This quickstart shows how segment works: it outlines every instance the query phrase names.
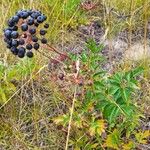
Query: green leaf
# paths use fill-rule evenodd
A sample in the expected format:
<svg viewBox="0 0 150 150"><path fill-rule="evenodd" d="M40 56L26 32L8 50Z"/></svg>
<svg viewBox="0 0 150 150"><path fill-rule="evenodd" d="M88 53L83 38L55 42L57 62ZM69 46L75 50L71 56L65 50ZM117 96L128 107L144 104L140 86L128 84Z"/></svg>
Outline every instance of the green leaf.
<svg viewBox="0 0 150 150"><path fill-rule="evenodd" d="M99 101L96 106L96 110L97 109L103 112L105 107L110 104L109 103L109 102L105 100L101 101Z"/></svg>
<svg viewBox="0 0 150 150"><path fill-rule="evenodd" d="M132 89L136 89L138 90L141 89L137 86L138 85L132 82L130 82L129 85Z"/></svg>
<svg viewBox="0 0 150 150"><path fill-rule="evenodd" d="M135 68L131 73L132 73L132 77L135 77L143 73L144 69L143 67L137 67L139 68Z"/></svg>
<svg viewBox="0 0 150 150"><path fill-rule="evenodd" d="M93 98L93 94L90 90L86 92L85 99L90 100Z"/></svg>
<svg viewBox="0 0 150 150"><path fill-rule="evenodd" d="M123 73L121 71L120 73L116 73L113 77L113 79L116 83L120 83L122 81L123 77Z"/></svg>
<svg viewBox="0 0 150 150"><path fill-rule="evenodd" d="M104 117L108 120L109 123L111 123L116 120L116 119L120 112L118 107L111 103L107 105L106 105L103 112Z"/></svg>
<svg viewBox="0 0 150 150"><path fill-rule="evenodd" d="M69 123L70 116L68 114L64 114L64 115L59 116L53 119L53 121L57 124L65 126Z"/></svg>
<svg viewBox="0 0 150 150"><path fill-rule="evenodd" d="M104 45L102 44L97 45L96 41L92 39L89 39L86 46L87 46L88 49L92 51L90 52L96 53L100 52L104 47Z"/></svg>
<svg viewBox="0 0 150 150"><path fill-rule="evenodd" d="M115 85L111 87L110 86L109 93L111 95L113 95L121 88Z"/></svg>
<svg viewBox="0 0 150 150"><path fill-rule="evenodd" d="M93 78L95 78L105 74L107 72L105 71L100 71L96 73L93 75Z"/></svg>
<svg viewBox="0 0 150 150"><path fill-rule="evenodd" d="M106 88L103 82L101 81L94 81L94 88L98 90L100 90Z"/></svg>
<svg viewBox="0 0 150 150"><path fill-rule="evenodd" d="M70 56L71 60L75 61L79 58L78 57L77 55L71 53L70 55L69 53L69 58Z"/></svg>
<svg viewBox="0 0 150 150"><path fill-rule="evenodd" d="M95 122L95 120L90 123L90 125L89 132L91 136L95 136L93 135L97 134L101 135L105 130L105 123L103 119L99 120L96 120Z"/></svg>
<svg viewBox="0 0 150 150"><path fill-rule="evenodd" d="M88 56L84 53L81 54L81 59L83 62L87 62L88 60Z"/></svg>
<svg viewBox="0 0 150 150"><path fill-rule="evenodd" d="M118 91L113 95L115 101L117 101L122 95L120 89L116 90Z"/></svg>
<svg viewBox="0 0 150 150"><path fill-rule="evenodd" d="M120 146L120 134L118 130L116 129L110 134L109 134L106 140L104 146L105 144L105 148L106 147L112 148L118 150L120 149L119 144Z"/></svg>
<svg viewBox="0 0 150 150"><path fill-rule="evenodd" d="M132 113L133 114L136 107L134 105L130 104L128 105L124 104L119 106L121 107L121 108L128 117L132 117Z"/></svg>
<svg viewBox="0 0 150 150"><path fill-rule="evenodd" d="M130 92L128 88L124 88L121 90L123 99L127 102L129 100L131 93L130 94L131 90Z"/></svg>
<svg viewBox="0 0 150 150"><path fill-rule="evenodd" d="M131 72L126 72L125 74L125 78L129 83L131 79Z"/></svg>

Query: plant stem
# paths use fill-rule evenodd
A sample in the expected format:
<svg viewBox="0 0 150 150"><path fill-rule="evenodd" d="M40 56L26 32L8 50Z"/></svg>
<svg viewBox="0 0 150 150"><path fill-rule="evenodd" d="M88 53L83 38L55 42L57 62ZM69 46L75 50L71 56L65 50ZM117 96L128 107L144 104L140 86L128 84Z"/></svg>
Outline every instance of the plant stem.
<svg viewBox="0 0 150 150"><path fill-rule="evenodd" d="M71 126L73 115L74 110L75 106L76 97L77 91L77 84L76 84L74 89L74 93L72 105L70 112L70 118L68 128L68 132L66 142L65 150L68 150L69 139L70 135ZM77 73L75 74L75 78L77 78L79 73L79 60L77 60L76 65Z"/></svg>
<svg viewBox="0 0 150 150"><path fill-rule="evenodd" d="M66 54L60 52L55 48L48 44L47 43L47 47L46 47L48 50L56 52L57 54L65 56L65 57L70 59L70 57ZM44 46L43 45L43 47L44 47Z"/></svg>
<svg viewBox="0 0 150 150"><path fill-rule="evenodd" d="M73 114L75 105L76 98L77 86L76 84L74 91L74 95L72 105L70 112L70 118L68 127L68 131L67 134L68 132L66 142L65 150L68 150L69 139L70 135L71 126Z"/></svg>

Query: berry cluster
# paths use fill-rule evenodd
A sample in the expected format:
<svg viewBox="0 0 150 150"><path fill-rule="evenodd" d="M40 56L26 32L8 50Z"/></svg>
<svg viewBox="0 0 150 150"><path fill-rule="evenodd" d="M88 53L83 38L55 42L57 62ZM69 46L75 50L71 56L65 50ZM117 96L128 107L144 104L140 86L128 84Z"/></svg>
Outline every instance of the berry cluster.
<svg viewBox="0 0 150 150"><path fill-rule="evenodd" d="M7 45L7 48L9 48L13 54L19 56L17 57L23 58L25 55L30 58L33 57L33 49L38 50L40 46L39 40L42 44L46 44L47 43L47 39L44 37L47 32L46 28L47 29L49 28L49 24L44 24L44 26L42 23L47 19L47 17L39 11L35 10L18 10L20 11L16 12L15 16L11 17L8 21L8 26L5 30L4 28L4 40ZM43 25L42 27L42 29L39 29L41 25Z"/></svg>

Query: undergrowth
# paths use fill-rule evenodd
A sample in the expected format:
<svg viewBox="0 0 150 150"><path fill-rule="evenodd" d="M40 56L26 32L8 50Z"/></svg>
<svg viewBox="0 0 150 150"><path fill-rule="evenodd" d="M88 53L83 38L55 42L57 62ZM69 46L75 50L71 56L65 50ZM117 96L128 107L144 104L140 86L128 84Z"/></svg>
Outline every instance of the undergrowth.
<svg viewBox="0 0 150 150"><path fill-rule="evenodd" d="M89 39L85 44L85 49L82 48L81 53L68 53L68 59L60 63L48 60L51 56L56 57L44 48L40 50L46 54L47 58L42 55L37 53L33 59L29 59L25 58L21 60L12 56L6 49L3 42L0 42L1 51L0 52L0 149L5 150L26 150L30 149L37 150L58 150L63 149L84 150L119 149L129 150L136 149L143 145L148 145L150 133L143 122L149 119L150 77L149 60L145 59L137 62L124 62L116 65L111 72L107 72L103 67L107 60L100 52L105 48L103 43L97 44L94 39ZM80 0L70 0L66 1L58 0L1 0L0 3L1 12L0 37L2 39L6 20L19 9L29 8L38 9L47 15L50 26L47 36L49 43L53 44L57 46L62 45L62 50L64 50L65 41L73 42L68 39L72 39L71 30L77 31L77 28L82 24L88 24L95 20L100 22L105 31L104 38L112 40L121 30L127 30L129 49L132 44L132 40L133 32L138 28L142 28L144 34L142 41L146 52L147 39L148 35L147 25L150 13L149 9L150 5L149 1L136 0L136 1L129 0L121 1L116 0L108 1L92 1L97 6L90 9L87 4L83 5ZM109 60L113 59L109 54ZM110 43L110 52L111 54L111 41Z"/></svg>

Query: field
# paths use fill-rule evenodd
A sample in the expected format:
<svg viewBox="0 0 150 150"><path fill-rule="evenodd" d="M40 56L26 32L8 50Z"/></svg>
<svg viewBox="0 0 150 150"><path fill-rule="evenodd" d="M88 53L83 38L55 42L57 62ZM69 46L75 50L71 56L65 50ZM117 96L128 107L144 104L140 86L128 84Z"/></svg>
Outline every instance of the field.
<svg viewBox="0 0 150 150"><path fill-rule="evenodd" d="M0 3L0 64L0 150L150 150L150 0L89 0L1 0ZM20 19L12 22L12 17L16 16Z"/></svg>

